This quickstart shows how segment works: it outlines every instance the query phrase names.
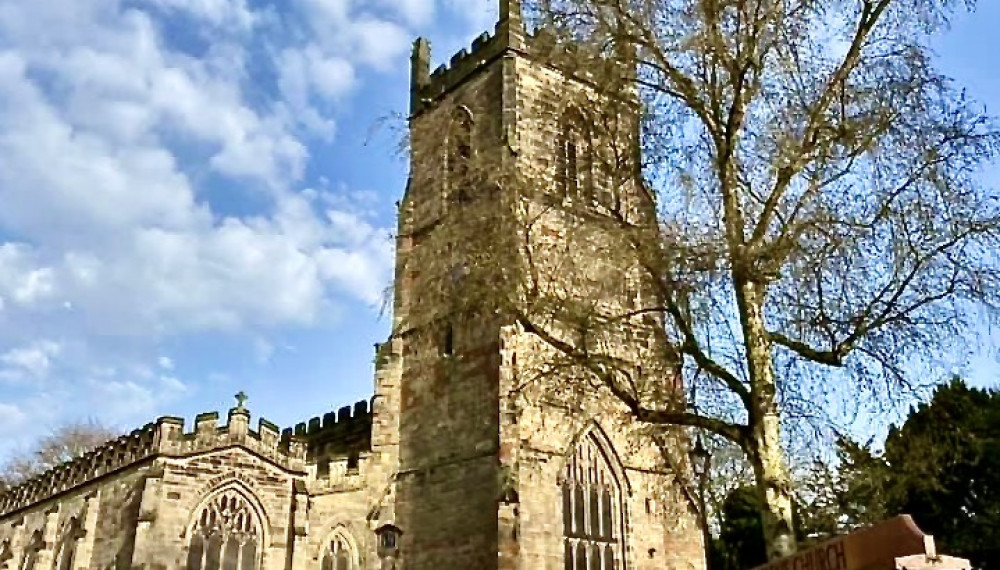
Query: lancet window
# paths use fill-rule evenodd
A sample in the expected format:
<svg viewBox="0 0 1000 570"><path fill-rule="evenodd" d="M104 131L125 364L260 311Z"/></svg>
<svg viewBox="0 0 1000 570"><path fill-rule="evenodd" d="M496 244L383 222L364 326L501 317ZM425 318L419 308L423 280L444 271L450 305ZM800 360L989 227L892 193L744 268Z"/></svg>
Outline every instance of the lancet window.
<svg viewBox="0 0 1000 570"><path fill-rule="evenodd" d="M322 560L321 570L357 570L355 553L348 538L342 533L338 531L331 538L325 546L325 551Z"/></svg>
<svg viewBox="0 0 1000 570"><path fill-rule="evenodd" d="M256 512L244 495L235 489L229 489L214 496L203 506L192 526L187 565L187 570L259 570L261 540L261 524Z"/></svg>
<svg viewBox="0 0 1000 570"><path fill-rule="evenodd" d="M562 485L564 536L564 570L625 570L625 562L623 557L624 517L620 476L612 467L610 445L599 431L591 430L579 442L567 462Z"/></svg>
<svg viewBox="0 0 1000 570"><path fill-rule="evenodd" d="M581 114L575 110L567 113L562 122L559 146L557 153L558 177L558 182L564 198L593 200L593 161L592 146L588 130Z"/></svg>
<svg viewBox="0 0 1000 570"><path fill-rule="evenodd" d="M448 133L446 164L447 169L445 201L454 200L458 202L466 202L471 198L470 181L470 165L473 155L472 133L473 123L473 117L470 111L464 107L459 107L454 111Z"/></svg>

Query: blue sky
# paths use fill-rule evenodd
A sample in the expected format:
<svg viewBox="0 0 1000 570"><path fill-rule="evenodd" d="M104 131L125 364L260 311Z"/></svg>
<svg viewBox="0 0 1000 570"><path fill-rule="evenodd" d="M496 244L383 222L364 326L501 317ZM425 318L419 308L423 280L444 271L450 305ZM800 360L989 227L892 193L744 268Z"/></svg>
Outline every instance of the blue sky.
<svg viewBox="0 0 1000 570"><path fill-rule="evenodd" d="M387 335L387 317L379 318L379 297L390 278L395 205L403 190L407 166L395 152L407 102L409 44L417 34L431 37L438 63L494 23L496 0L0 0L0 459L62 421L93 418L126 430L162 414L186 416L231 407L234 392L246 390L253 410L284 426L371 396L373 344ZM984 2L975 16L961 16L938 44L940 66L994 113L1000 113L1000 66L993 52L1000 9L997 2ZM992 383L995 366L990 348L968 370L978 383Z"/></svg>

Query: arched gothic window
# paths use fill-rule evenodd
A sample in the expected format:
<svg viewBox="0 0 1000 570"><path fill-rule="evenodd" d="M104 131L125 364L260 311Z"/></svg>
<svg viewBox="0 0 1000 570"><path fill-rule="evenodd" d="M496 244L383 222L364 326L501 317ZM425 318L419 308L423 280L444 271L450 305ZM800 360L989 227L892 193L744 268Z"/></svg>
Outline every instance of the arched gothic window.
<svg viewBox="0 0 1000 570"><path fill-rule="evenodd" d="M356 559L355 552L348 537L339 529L338 529L325 545L322 561L321 570L357 570Z"/></svg>
<svg viewBox="0 0 1000 570"><path fill-rule="evenodd" d="M85 534L82 525L77 517L73 517L65 524L60 536L56 553L56 570L73 570L79 541Z"/></svg>
<svg viewBox="0 0 1000 570"><path fill-rule="evenodd" d="M577 444L567 462L562 484L564 535L564 570L622 570L626 568L623 555L624 533L624 518L621 475L613 469L612 464L616 459L611 454L610 444L599 430L591 429Z"/></svg>
<svg viewBox="0 0 1000 570"><path fill-rule="evenodd" d="M454 111L448 133L446 164L447 170L445 200L446 209L449 201L466 202L471 198L470 181L469 177L471 160L473 155L472 137L473 117L470 111L464 107L459 107Z"/></svg>
<svg viewBox="0 0 1000 570"><path fill-rule="evenodd" d="M36 570L39 554L44 546L44 540L41 530L36 530L32 535L28 542L21 560L20 570Z"/></svg>
<svg viewBox="0 0 1000 570"><path fill-rule="evenodd" d="M259 570L261 538L261 523L255 511L245 496L235 489L228 489L212 497L201 510L192 526L187 565L187 570Z"/></svg>
<svg viewBox="0 0 1000 570"><path fill-rule="evenodd" d="M557 155L558 175L557 179L564 198L593 200L593 149L588 127L581 114L575 110L567 112L562 122Z"/></svg>

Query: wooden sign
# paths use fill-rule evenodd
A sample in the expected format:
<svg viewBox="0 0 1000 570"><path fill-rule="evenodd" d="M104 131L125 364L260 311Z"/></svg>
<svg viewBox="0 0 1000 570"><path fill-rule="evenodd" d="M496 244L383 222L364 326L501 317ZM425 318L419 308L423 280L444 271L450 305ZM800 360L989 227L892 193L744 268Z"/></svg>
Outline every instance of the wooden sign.
<svg viewBox="0 0 1000 570"><path fill-rule="evenodd" d="M774 560L753 570L756 570L971 570L968 560L937 555L932 537L921 532L909 515L901 515L868 528L826 541L790 556Z"/></svg>

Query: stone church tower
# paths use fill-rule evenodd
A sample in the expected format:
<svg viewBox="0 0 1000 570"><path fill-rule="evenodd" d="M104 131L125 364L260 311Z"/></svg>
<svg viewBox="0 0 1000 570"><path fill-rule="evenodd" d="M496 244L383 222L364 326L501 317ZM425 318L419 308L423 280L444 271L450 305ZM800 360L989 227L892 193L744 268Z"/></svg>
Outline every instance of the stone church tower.
<svg viewBox="0 0 1000 570"><path fill-rule="evenodd" d="M593 222L610 216L640 229L656 222L652 203L601 165L625 147L626 164L636 157L638 131L630 107L616 107L594 87L597 75L568 65L573 47L544 32L526 33L516 0L501 0L498 26L431 74L429 42L417 39L412 58L409 184L400 206L392 336L377 351L374 398L283 430L262 418L254 428L242 394L222 426L217 413L200 414L189 431L181 418L165 417L0 494L0 570L501 570L704 570L702 534L686 486L689 480L683 433L635 424L618 400L552 347L572 329L558 319L527 319L508 303L546 292L544 308L588 301L587 311L612 324L596 338L608 359L633 372L629 382L642 384L642 377L671 378L670 363L660 363L663 322L629 313L648 289L630 270L638 261ZM681 397L680 385L671 382L639 392L658 399Z"/></svg>
<svg viewBox="0 0 1000 570"><path fill-rule="evenodd" d="M525 31L518 1L500 0L500 19L493 35L484 34L431 74L429 42L419 38L413 48L411 78L410 184L401 205L395 289L394 332L376 387L375 412L392 421L373 444L397 462L393 516L403 531L401 547L407 568L551 568L555 569L704 568L702 535L683 490L685 462L677 434L666 434L655 447L608 394L558 399L552 376L540 371L553 355L541 341L491 300L487 290L455 291L482 269L466 258L500 264L525 253L494 251L525 242L543 268L550 288L581 295L576 279L562 274L562 255L574 255L566 229L581 217L552 204L552 197L596 208L616 207L636 223L656 223L651 208L638 194L599 175L596 156L611 136L622 146L637 149L638 132L632 106L614 134L586 122L587 106L602 99L592 87L593 74L566 69L566 48L544 31L531 35ZM638 365L648 364L648 346L627 339L649 338L642 329L663 325L657 320L623 324L628 330L613 353ZM497 227L518 234L517 240L495 239L485 257L464 244ZM618 309L633 302L628 287L601 292L602 304ZM607 264L624 273L637 260L625 258ZM603 255L590 248L581 261L585 267L600 265L586 256ZM544 237L526 237L527 218ZM476 223L503 211L488 230ZM451 255L456 261L435 264L432 260ZM613 247L597 238L596 249Z"/></svg>

